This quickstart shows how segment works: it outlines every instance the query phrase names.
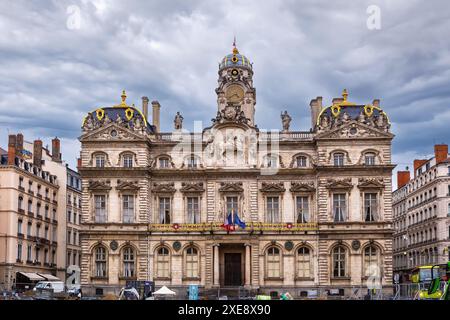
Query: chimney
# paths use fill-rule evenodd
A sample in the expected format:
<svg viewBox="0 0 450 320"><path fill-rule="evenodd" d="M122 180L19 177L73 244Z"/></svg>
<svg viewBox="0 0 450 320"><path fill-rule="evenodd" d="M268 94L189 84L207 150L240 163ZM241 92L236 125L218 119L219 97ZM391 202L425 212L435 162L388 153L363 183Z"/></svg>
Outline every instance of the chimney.
<svg viewBox="0 0 450 320"><path fill-rule="evenodd" d="M429 161L425 159L415 159L413 163L414 169L414 177L416 177L416 173L417 169L423 165L427 162Z"/></svg>
<svg viewBox="0 0 450 320"><path fill-rule="evenodd" d="M152 101L152 107L153 115L152 113L153 124L155 127L156 128L156 132L160 133L160 103L157 101Z"/></svg>
<svg viewBox="0 0 450 320"><path fill-rule="evenodd" d="M398 171L397 174L397 189L399 189L405 185L410 181L410 171Z"/></svg>
<svg viewBox="0 0 450 320"><path fill-rule="evenodd" d="M148 122L148 104L149 100L148 97L144 96L142 98L142 112L144 116L146 121Z"/></svg>
<svg viewBox="0 0 450 320"><path fill-rule="evenodd" d="M61 154L60 141L56 136L53 140L52 138L52 161L57 162L61 162L62 159Z"/></svg>
<svg viewBox="0 0 450 320"><path fill-rule="evenodd" d="M373 106L378 107L380 106L380 99L374 99L372 103Z"/></svg>
<svg viewBox="0 0 450 320"><path fill-rule="evenodd" d="M434 145L434 150L435 154L436 164L438 164L442 162L448 158L448 146L449 145L445 144Z"/></svg>
<svg viewBox="0 0 450 320"><path fill-rule="evenodd" d="M82 165L81 158L77 158L77 169L81 168Z"/></svg>
<svg viewBox="0 0 450 320"><path fill-rule="evenodd" d="M16 153L17 155L22 156L24 137L23 139L23 134L19 133L18 132L17 136Z"/></svg>
<svg viewBox="0 0 450 320"><path fill-rule="evenodd" d="M311 112L311 120L312 128L314 131L317 121L317 119L322 109L322 97L318 97L315 99L311 100L310 104Z"/></svg>
<svg viewBox="0 0 450 320"><path fill-rule="evenodd" d="M40 140L35 140L33 143L33 164L39 167L41 167L42 161L42 141Z"/></svg>
<svg viewBox="0 0 450 320"><path fill-rule="evenodd" d="M9 135L8 138L8 165L14 165L15 163L16 154L17 148L17 136L15 135Z"/></svg>

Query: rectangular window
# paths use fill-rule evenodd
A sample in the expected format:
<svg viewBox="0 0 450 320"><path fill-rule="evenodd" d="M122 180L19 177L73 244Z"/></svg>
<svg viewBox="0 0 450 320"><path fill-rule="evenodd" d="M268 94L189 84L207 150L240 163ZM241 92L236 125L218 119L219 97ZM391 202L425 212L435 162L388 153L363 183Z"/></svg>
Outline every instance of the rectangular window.
<svg viewBox="0 0 450 320"><path fill-rule="evenodd" d="M159 167L162 168L169 168L169 159L165 158L161 158L160 160L159 158Z"/></svg>
<svg viewBox="0 0 450 320"><path fill-rule="evenodd" d="M337 222L342 222L346 220L347 207L346 206L346 194L333 194L333 209L334 221Z"/></svg>
<svg viewBox="0 0 450 320"><path fill-rule="evenodd" d="M123 222L126 223L133 223L134 221L134 196L132 195L124 195L122 196L123 210Z"/></svg>
<svg viewBox="0 0 450 320"><path fill-rule="evenodd" d="M27 226L27 236L29 237L31 236L32 224L30 221Z"/></svg>
<svg viewBox="0 0 450 320"><path fill-rule="evenodd" d="M296 159L298 169L299 168L308 166L307 165L307 160L305 156L299 156Z"/></svg>
<svg viewBox="0 0 450 320"><path fill-rule="evenodd" d="M32 261L32 247L33 246L29 245L27 247L27 261Z"/></svg>
<svg viewBox="0 0 450 320"><path fill-rule="evenodd" d="M46 218L48 218L49 214L49 207L47 206L45 207L44 216Z"/></svg>
<svg viewBox="0 0 450 320"><path fill-rule="evenodd" d="M448 217L450 217L450 202L448 205Z"/></svg>
<svg viewBox="0 0 450 320"><path fill-rule="evenodd" d="M196 157L190 157L188 160L188 168L197 168L197 161Z"/></svg>
<svg viewBox="0 0 450 320"><path fill-rule="evenodd" d="M57 227L55 226L53 226L52 233L52 241L55 242L57 241Z"/></svg>
<svg viewBox="0 0 450 320"><path fill-rule="evenodd" d="M106 222L106 196L104 195L95 195L94 199L95 201L95 222L102 223Z"/></svg>
<svg viewBox="0 0 450 320"><path fill-rule="evenodd" d="M56 221L56 209L53 209L52 218L52 219Z"/></svg>
<svg viewBox="0 0 450 320"><path fill-rule="evenodd" d="M376 219L375 220L377 213L377 194L375 193L365 193L364 196L364 210L365 220L366 222L375 221Z"/></svg>
<svg viewBox="0 0 450 320"><path fill-rule="evenodd" d="M334 166L343 166L344 164L344 154L342 153L335 153L333 157L334 161Z"/></svg>
<svg viewBox="0 0 450 320"><path fill-rule="evenodd" d="M170 214L170 198L168 197L160 197L159 200L159 223L164 224L169 224L171 223Z"/></svg>
<svg viewBox="0 0 450 320"><path fill-rule="evenodd" d="M17 260L21 261L22 259L22 243L19 242L17 248Z"/></svg>
<svg viewBox="0 0 450 320"><path fill-rule="evenodd" d="M67 232L67 243L70 244L71 244L71 234L72 234L70 230Z"/></svg>
<svg viewBox="0 0 450 320"><path fill-rule="evenodd" d="M278 223L279 221L279 197L267 197L267 222L272 223Z"/></svg>
<svg viewBox="0 0 450 320"><path fill-rule="evenodd" d="M365 165L375 165L375 155L372 153L367 153L365 156Z"/></svg>
<svg viewBox="0 0 450 320"><path fill-rule="evenodd" d="M76 238L77 240L77 235L76 231L74 231L73 236L73 242L72 242L75 246L77 243Z"/></svg>
<svg viewBox="0 0 450 320"><path fill-rule="evenodd" d="M129 168L133 167L133 156L131 155L124 155L123 158L123 166L127 168Z"/></svg>
<svg viewBox="0 0 450 320"><path fill-rule="evenodd" d="M227 216L232 213L238 213L238 197L226 197L226 208Z"/></svg>
<svg viewBox="0 0 450 320"><path fill-rule="evenodd" d="M48 251L49 250L45 249L44 254L44 263L48 263Z"/></svg>
<svg viewBox="0 0 450 320"><path fill-rule="evenodd" d="M23 177L19 177L19 188L23 188L23 184L24 178Z"/></svg>
<svg viewBox="0 0 450 320"><path fill-rule="evenodd" d="M96 167L100 167L101 168L105 167L105 155L98 155L95 157L95 161Z"/></svg>
<svg viewBox="0 0 450 320"><path fill-rule="evenodd" d="M38 237L39 239L40 235L40 226L38 223L36 226L36 237Z"/></svg>
<svg viewBox="0 0 450 320"><path fill-rule="evenodd" d="M296 197L297 211L297 223L305 223L309 222L309 206L308 197L302 196L298 196Z"/></svg>
<svg viewBox="0 0 450 320"><path fill-rule="evenodd" d="M32 201L28 201L28 212L32 212Z"/></svg>
<svg viewBox="0 0 450 320"><path fill-rule="evenodd" d="M18 220L18 225L17 232L18 234L22 234L22 222L23 224L22 220Z"/></svg>
<svg viewBox="0 0 450 320"><path fill-rule="evenodd" d="M199 202L199 198L197 197L188 197L187 200L187 219L188 223L199 223L200 221Z"/></svg>

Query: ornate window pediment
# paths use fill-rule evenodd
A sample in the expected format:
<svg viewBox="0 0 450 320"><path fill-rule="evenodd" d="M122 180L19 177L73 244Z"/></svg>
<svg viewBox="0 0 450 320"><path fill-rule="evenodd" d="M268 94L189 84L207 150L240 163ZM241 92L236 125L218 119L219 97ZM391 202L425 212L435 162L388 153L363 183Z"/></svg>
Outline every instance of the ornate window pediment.
<svg viewBox="0 0 450 320"><path fill-rule="evenodd" d="M174 183L154 183L153 185L153 189L152 191L156 193L175 193L176 191L175 186L174 188Z"/></svg>
<svg viewBox="0 0 450 320"><path fill-rule="evenodd" d="M338 180L336 179L329 179L328 178L326 187L329 189L333 189L348 190L353 188L353 185L351 181L351 178L347 178L345 179Z"/></svg>
<svg viewBox="0 0 450 320"><path fill-rule="evenodd" d="M273 183L263 182L261 187L260 190L261 192L266 193L281 193L285 192L285 190L284 183L280 182L281 183Z"/></svg>
<svg viewBox="0 0 450 320"><path fill-rule="evenodd" d="M365 189L384 189L385 185L383 184L383 180L380 178L360 178L358 181L358 188Z"/></svg>
<svg viewBox="0 0 450 320"><path fill-rule="evenodd" d="M137 181L122 181L118 180L118 184L116 188L117 190L124 191L129 191L136 192L139 190L139 186Z"/></svg>
<svg viewBox="0 0 450 320"><path fill-rule="evenodd" d="M220 189L219 187L219 192L243 192L244 190L242 186L242 182L222 182L221 185Z"/></svg>
<svg viewBox="0 0 450 320"><path fill-rule="evenodd" d="M180 190L181 192L186 193L191 193L195 192L200 193L205 191L202 181L198 183L182 183L182 187Z"/></svg>
<svg viewBox="0 0 450 320"><path fill-rule="evenodd" d="M314 192L315 190L314 184L311 182L305 182L307 183L299 182L291 182L291 186L290 191L295 193L298 192Z"/></svg>
<svg viewBox="0 0 450 320"><path fill-rule="evenodd" d="M110 181L102 182L104 181L89 181L89 185L88 190L93 191L107 191L111 190Z"/></svg>

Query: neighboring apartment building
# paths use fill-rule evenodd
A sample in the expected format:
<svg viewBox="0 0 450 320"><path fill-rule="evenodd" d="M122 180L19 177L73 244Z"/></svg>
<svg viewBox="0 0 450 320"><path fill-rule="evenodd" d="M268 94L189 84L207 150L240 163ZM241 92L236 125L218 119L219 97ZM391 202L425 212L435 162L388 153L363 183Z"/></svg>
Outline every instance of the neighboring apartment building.
<svg viewBox="0 0 450 320"><path fill-rule="evenodd" d="M32 143L24 141L23 134L9 135L8 150L1 155L0 176L0 287L8 289L23 287L31 282L48 279L65 279L66 261L66 167L61 158L59 138L52 139L52 152L42 146L42 140L36 140Z"/></svg>
<svg viewBox="0 0 450 320"><path fill-rule="evenodd" d="M409 170L398 172L398 188L393 193L394 231L394 272L404 276L414 267L422 265L445 263L450 259L449 249L450 245L450 161L447 144L434 145L435 156L430 159L414 160L414 175L411 180ZM403 276L402 280L407 280Z"/></svg>
<svg viewBox="0 0 450 320"><path fill-rule="evenodd" d="M328 106L322 106L322 98L318 97L310 102L312 129L307 131L291 131L290 126L291 118L285 111L282 115L282 131L268 132L256 127L255 120L256 93L253 83L253 64L234 47L232 52L224 57L219 67L216 116L210 125L191 134L182 129L182 115L176 114L173 132L160 133L160 103L152 101L153 125L148 123L148 97L142 97L142 110L127 104L125 91L121 103L115 106L99 108L87 114L82 124L80 173L82 177L82 276L83 293L100 293L119 289L129 280L153 280L157 286L167 285L184 293L188 284L197 284L207 290L221 287L259 289L266 292L288 290L296 296L310 288L333 289L349 295L352 287L366 286L367 279L377 277L386 292L392 289L392 230L391 178L392 172L390 123L378 100L365 104L350 103L346 90ZM241 227L226 225L229 216L233 220L233 213L238 214L234 219Z"/></svg>
<svg viewBox="0 0 450 320"><path fill-rule="evenodd" d="M67 235L66 239L67 247L67 257L66 262L67 266L74 265L80 267L81 263L81 250L80 231L81 227L80 223L81 219L81 179L79 173L69 168L67 168L67 218Z"/></svg>

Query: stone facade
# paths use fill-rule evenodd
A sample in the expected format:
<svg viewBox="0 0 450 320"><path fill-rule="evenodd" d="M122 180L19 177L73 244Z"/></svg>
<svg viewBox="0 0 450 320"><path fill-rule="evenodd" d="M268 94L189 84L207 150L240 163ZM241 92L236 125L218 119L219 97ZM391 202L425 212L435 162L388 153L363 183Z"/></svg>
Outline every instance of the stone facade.
<svg viewBox="0 0 450 320"><path fill-rule="evenodd" d="M394 271L400 275L402 281L407 281L407 274L412 268L423 265L442 264L450 260L449 250L450 246L450 161L447 145L436 145L434 158L414 161L414 178L410 179L410 171L398 171L398 189L393 192L394 230Z"/></svg>
<svg viewBox="0 0 450 320"><path fill-rule="evenodd" d="M190 133L182 128L182 116L176 115L174 132L159 133L159 102L153 101L153 125L147 122L148 98L144 97L142 111L127 104L125 91L121 103L113 107L97 109L87 115L82 126L80 171L82 178L82 286L93 293L94 289L117 290L128 280L153 280L157 286L166 285L181 289L189 284L198 284L205 290L221 287L241 287L265 291L290 290L294 295L309 288L344 289L349 292L351 287L365 287L367 280L378 279L383 288L390 291L392 280L392 260L391 159L390 121L375 99L372 104L361 105L350 102L346 91L328 107L323 107L321 96L311 101L312 127L310 131L290 131L291 118L282 113L283 131L265 131L256 126L254 117L256 100L252 63L235 48L219 65L219 83L216 89L218 109L211 126Z"/></svg>
<svg viewBox="0 0 450 320"><path fill-rule="evenodd" d="M42 140L36 140L32 143L25 141L21 133L14 135L9 135L8 151L1 155L0 174L0 236L1 240L0 249L0 287L7 290L16 289L21 290L30 289L39 280L54 280L53 275L64 281L66 274L66 192L67 166L61 159L60 146L60 141L56 138L52 140L52 150L42 147Z"/></svg>

